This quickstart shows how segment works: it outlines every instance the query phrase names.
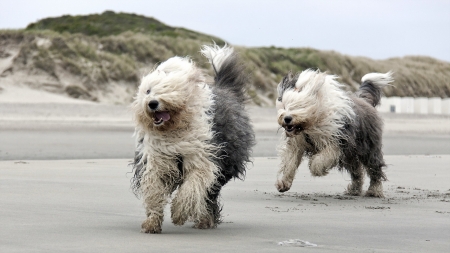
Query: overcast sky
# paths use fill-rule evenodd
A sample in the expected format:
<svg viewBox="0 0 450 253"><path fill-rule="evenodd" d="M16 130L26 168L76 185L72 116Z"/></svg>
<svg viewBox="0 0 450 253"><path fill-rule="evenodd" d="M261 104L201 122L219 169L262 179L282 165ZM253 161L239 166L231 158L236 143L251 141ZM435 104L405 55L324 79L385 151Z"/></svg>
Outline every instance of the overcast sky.
<svg viewBox="0 0 450 253"><path fill-rule="evenodd" d="M168 25L182 27L217 36L235 45L249 46L308 47L324 50L332 50L345 54L356 56L364 56L376 59L383 59L408 55L422 55L429 56L450 62L450 0L280 0L187 0L181 1L165 0L161 1L151 0L28 0L3 0L0 7L0 29L23 28L29 24L43 18L60 16L65 14L80 15L99 13L108 10L140 14L153 17Z"/></svg>

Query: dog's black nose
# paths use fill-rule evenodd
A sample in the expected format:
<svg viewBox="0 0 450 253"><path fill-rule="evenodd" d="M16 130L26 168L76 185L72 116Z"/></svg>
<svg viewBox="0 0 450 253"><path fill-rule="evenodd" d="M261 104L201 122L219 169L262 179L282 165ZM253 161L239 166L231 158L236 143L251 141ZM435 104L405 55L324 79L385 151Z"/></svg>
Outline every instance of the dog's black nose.
<svg viewBox="0 0 450 253"><path fill-rule="evenodd" d="M150 109L154 109L153 110L157 108L159 104L160 103L156 100L151 100L148 105Z"/></svg>
<svg viewBox="0 0 450 253"><path fill-rule="evenodd" d="M292 119L293 119L292 116L285 116L284 118L284 122L287 124L291 123Z"/></svg>

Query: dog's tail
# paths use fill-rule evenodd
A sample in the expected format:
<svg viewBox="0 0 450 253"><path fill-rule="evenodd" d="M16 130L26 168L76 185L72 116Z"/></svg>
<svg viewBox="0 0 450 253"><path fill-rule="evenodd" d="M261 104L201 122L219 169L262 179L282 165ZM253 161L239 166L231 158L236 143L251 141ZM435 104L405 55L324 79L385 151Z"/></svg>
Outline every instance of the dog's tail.
<svg viewBox="0 0 450 253"><path fill-rule="evenodd" d="M369 73L362 77L362 83L359 89L356 94L360 97L364 99L373 106L376 107L380 102L382 94L382 88L391 84L394 80L392 76L393 72L390 71L384 74L382 73Z"/></svg>
<svg viewBox="0 0 450 253"><path fill-rule="evenodd" d="M246 93L246 86L249 82L249 78L246 73L244 64L240 62L237 56L232 47L226 45L221 48L217 45L209 46L204 45L201 50L201 52L208 60L212 66L214 70L215 74L215 86L217 87L226 89L234 93L239 102L243 102L247 100Z"/></svg>

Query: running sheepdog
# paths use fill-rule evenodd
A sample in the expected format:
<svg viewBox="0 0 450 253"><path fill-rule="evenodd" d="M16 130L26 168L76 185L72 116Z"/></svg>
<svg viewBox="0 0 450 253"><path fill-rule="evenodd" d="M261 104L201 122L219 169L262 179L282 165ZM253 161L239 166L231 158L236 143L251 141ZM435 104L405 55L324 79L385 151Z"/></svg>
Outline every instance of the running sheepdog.
<svg viewBox="0 0 450 253"><path fill-rule="evenodd" d="M248 76L233 49L226 45L222 48L215 46L203 46L201 52L211 64L215 73L214 84L210 85L206 84L206 77L198 67L187 57L173 57L164 62L143 78L132 106L134 114L136 142L137 142L133 169L132 188L137 196L142 196L147 217L142 224L142 233L161 233L165 207L173 192L176 191L171 202L171 218L174 225L183 225L187 220L195 223L194 227L202 229L214 228L221 222L219 196L221 188L232 178L244 179L246 164L250 161L251 149L254 144L254 133L245 107L246 97L245 92L248 81Z"/></svg>
<svg viewBox="0 0 450 253"><path fill-rule="evenodd" d="M325 176L334 167L347 170L351 176L351 182L348 186L346 193L350 195L361 195L365 174L366 172L370 179L370 186L364 195L375 197L383 197L382 181L387 179L383 169L386 165L383 158L382 149L382 131L383 123L375 108L379 104L381 97L381 89L394 81L390 72L384 74L376 73L371 73L364 76L359 90L354 95L341 90L342 85L336 81L336 76L308 69L294 76L290 73L278 84L278 95L277 104L279 125L284 129L284 140L279 149L281 161L276 188L281 192L288 191L291 187L294 177L303 157L309 158L309 170L313 176Z"/></svg>

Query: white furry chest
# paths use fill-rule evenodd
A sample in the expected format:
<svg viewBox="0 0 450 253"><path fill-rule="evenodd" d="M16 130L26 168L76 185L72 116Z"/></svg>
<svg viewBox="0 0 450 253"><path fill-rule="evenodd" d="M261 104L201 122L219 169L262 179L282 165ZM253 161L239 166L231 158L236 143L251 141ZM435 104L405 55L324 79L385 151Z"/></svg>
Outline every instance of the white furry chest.
<svg viewBox="0 0 450 253"><path fill-rule="evenodd" d="M199 155L210 149L211 144L209 144L210 137L203 135L196 138L189 139L171 138L166 138L162 139L149 137L144 139L144 146L146 153L153 156L172 157L179 157L177 156L187 157Z"/></svg>
<svg viewBox="0 0 450 253"><path fill-rule="evenodd" d="M143 145L143 155L148 162L147 164L146 173L150 175L155 173L159 175L167 175L171 178L179 178L180 172L179 162L182 161L182 170L185 178L186 177L195 171L209 177L214 178L218 170L217 166L212 161L215 151L215 146L199 139L195 139L151 138L144 138Z"/></svg>

